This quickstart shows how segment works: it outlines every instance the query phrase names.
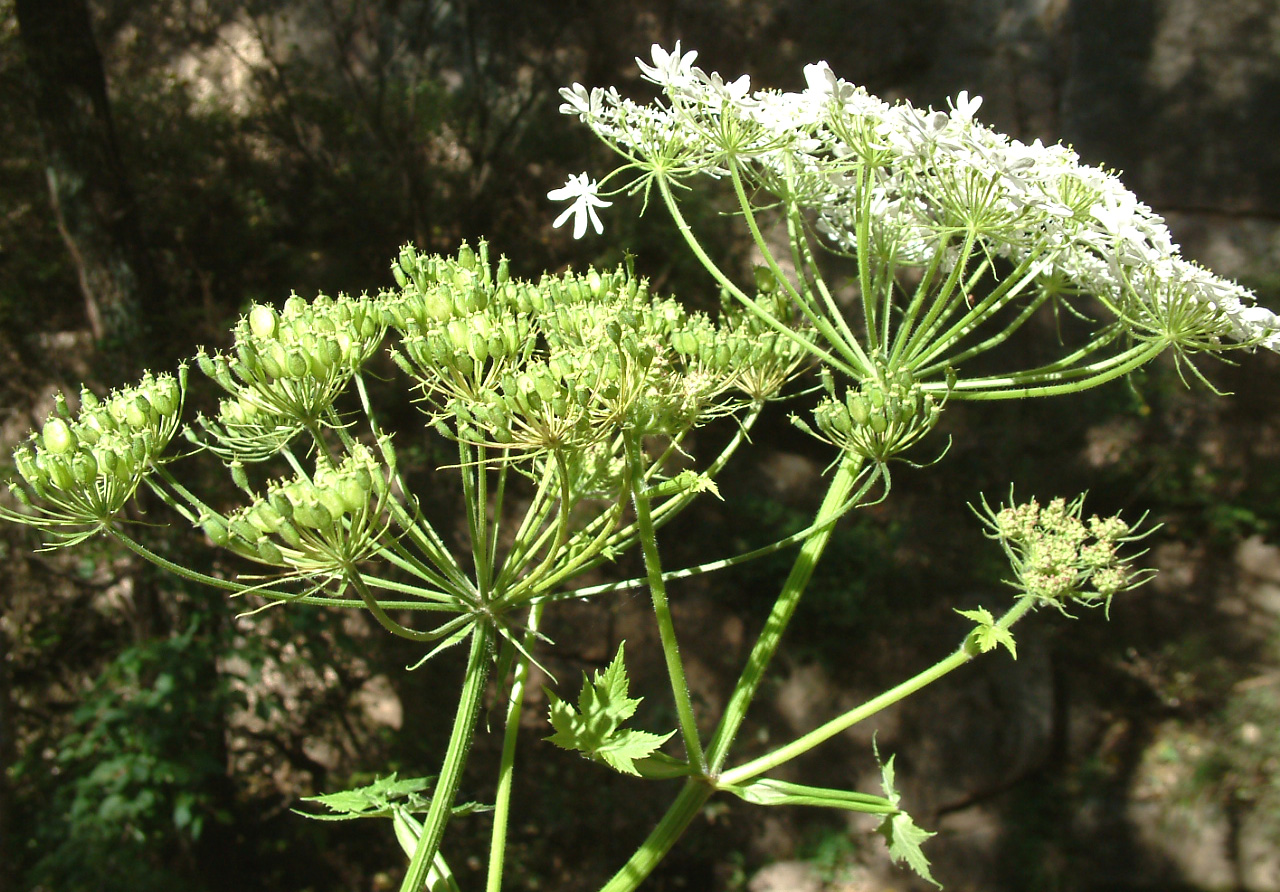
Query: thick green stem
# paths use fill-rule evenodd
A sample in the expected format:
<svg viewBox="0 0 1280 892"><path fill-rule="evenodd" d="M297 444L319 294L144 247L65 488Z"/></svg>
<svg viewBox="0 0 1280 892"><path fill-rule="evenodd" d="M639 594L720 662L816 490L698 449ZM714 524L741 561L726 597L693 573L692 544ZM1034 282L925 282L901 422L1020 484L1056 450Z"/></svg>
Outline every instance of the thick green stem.
<svg viewBox="0 0 1280 892"><path fill-rule="evenodd" d="M834 524L829 522L834 514L846 510L848 497L859 476L863 460L850 457L842 461L818 511L814 526L818 529L801 547L792 569L748 658L746 666L732 693L724 714L708 748L712 776L716 775L720 770L768 665L777 649L783 633L792 617L817 563L832 535Z"/></svg>
<svg viewBox="0 0 1280 892"><path fill-rule="evenodd" d="M600 892L632 892L647 877L670 850L702 808L714 791L713 787L700 778L691 778L686 783L678 797L649 836L620 870L601 888Z"/></svg>
<svg viewBox="0 0 1280 892"><path fill-rule="evenodd" d="M514 674L508 704L503 745L496 792L486 888L487 892L498 892L502 884L515 756L519 733L520 721L531 660L527 654L520 654ZM531 607L525 641L525 651L534 647L539 622L544 605L538 604Z"/></svg>
<svg viewBox="0 0 1280 892"><path fill-rule="evenodd" d="M626 445L631 474L638 536L642 549L654 610L688 761L699 771L705 771L706 764L669 606L656 540L656 535L648 497L643 494L642 463L638 438L628 435Z"/></svg>
<svg viewBox="0 0 1280 892"><path fill-rule="evenodd" d="M489 626L482 622L476 624L464 677L462 691L446 754L416 848L399 892L421 892L429 870L439 849L452 809L477 724L488 674L493 632Z"/></svg>
<svg viewBox="0 0 1280 892"><path fill-rule="evenodd" d="M718 779L721 784L739 784L766 772L805 753L839 733L889 707L971 661L979 653L972 637L968 636L955 652L917 675L857 707L835 718L783 747L721 774ZM1035 606L1034 599L1023 595L997 623L997 628L1008 629Z"/></svg>

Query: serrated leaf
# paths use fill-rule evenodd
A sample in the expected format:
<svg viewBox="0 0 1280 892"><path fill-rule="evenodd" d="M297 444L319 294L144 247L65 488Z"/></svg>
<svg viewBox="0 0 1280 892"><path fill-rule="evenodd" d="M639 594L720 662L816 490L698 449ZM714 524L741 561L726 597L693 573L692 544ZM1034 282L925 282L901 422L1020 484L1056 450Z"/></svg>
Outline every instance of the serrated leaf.
<svg viewBox="0 0 1280 892"><path fill-rule="evenodd" d="M877 830L886 838L891 859L895 863L903 860L918 875L939 888L943 888L931 875L929 861L924 855L921 847L924 842L935 834L919 828L905 811L898 810L895 814L888 815ZM899 807L900 797L895 786L894 756L881 764L882 780L886 799L895 807ZM873 738L873 749L876 759L880 761L878 749Z"/></svg>
<svg viewBox="0 0 1280 892"><path fill-rule="evenodd" d="M642 698L633 699L628 697L629 679L626 674L623 656L625 644L621 644L614 659L602 674L596 674L589 689L585 684L579 699L579 707L583 715L595 715L607 718L612 724L612 730L633 716Z"/></svg>
<svg viewBox="0 0 1280 892"><path fill-rule="evenodd" d="M294 810L299 814L312 819L332 821L389 815L393 802L412 810L424 810L430 800L418 794L432 785L434 777L426 777L398 779L395 772L387 777L375 779L372 783L355 789L303 798L305 802L315 802L327 808L336 814L313 814Z"/></svg>
<svg viewBox="0 0 1280 892"><path fill-rule="evenodd" d="M627 730L616 732L596 751L595 755L619 772L639 776L639 771L635 768L634 760L649 757L664 743L674 735L674 730L664 736L645 731Z"/></svg>
<svg viewBox="0 0 1280 892"><path fill-rule="evenodd" d="M895 863L903 861L919 876L941 889L942 885L933 878L930 871L930 864L921 847L924 842L936 834L919 828L906 812L900 812L885 819L878 831L886 837L891 860Z"/></svg>
<svg viewBox="0 0 1280 892"><path fill-rule="evenodd" d="M638 775L634 762L651 756L674 732L664 736L641 731L619 730L619 726L633 715L642 698L628 698L629 680L625 672L624 647L620 644L617 655L603 673L596 673L590 681L584 674L577 710L548 689L549 719L556 732L545 739L556 745L604 762L620 772Z"/></svg>
<svg viewBox="0 0 1280 892"><path fill-rule="evenodd" d="M1000 646L1004 646L1010 653L1012 658L1016 660L1016 644L1012 633L1009 629L999 627L991 613L983 607L973 610L955 610L958 614L976 623L978 627L974 632L974 641L982 653L986 653Z"/></svg>

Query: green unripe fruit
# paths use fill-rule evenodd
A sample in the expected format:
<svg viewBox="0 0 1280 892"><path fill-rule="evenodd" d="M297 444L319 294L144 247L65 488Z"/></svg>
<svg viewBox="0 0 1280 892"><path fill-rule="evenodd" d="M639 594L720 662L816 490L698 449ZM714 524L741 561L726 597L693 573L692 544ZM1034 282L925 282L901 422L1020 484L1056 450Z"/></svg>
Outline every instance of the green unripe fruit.
<svg viewBox="0 0 1280 892"><path fill-rule="evenodd" d="M72 460L72 473L81 487L89 487L96 479L98 470L96 461L90 451L76 454Z"/></svg>
<svg viewBox="0 0 1280 892"><path fill-rule="evenodd" d="M66 454L74 451L77 445L77 438L67 423L59 417L53 417L46 422L42 434L42 440L45 448L51 453L58 455Z"/></svg>
<svg viewBox="0 0 1280 892"><path fill-rule="evenodd" d="M257 337L263 339L269 339L275 337L278 325L278 318L274 307L267 305L257 304L251 310L248 318L250 331Z"/></svg>
<svg viewBox="0 0 1280 892"><path fill-rule="evenodd" d="M243 491L249 492L251 489L243 463L238 460L234 460L229 464L229 468L233 482Z"/></svg>
<svg viewBox="0 0 1280 892"><path fill-rule="evenodd" d="M127 421L131 427L138 428L146 427L153 422L153 410L151 404L144 395L139 395L127 405L125 415Z"/></svg>
<svg viewBox="0 0 1280 892"><path fill-rule="evenodd" d="M319 502L333 519L341 518L348 512L345 501L336 488L327 486L317 490L316 495Z"/></svg>
<svg viewBox="0 0 1280 892"><path fill-rule="evenodd" d="M298 529L291 521L284 519L281 522L276 532L282 540L292 547L301 549L303 542L301 535Z"/></svg>
<svg viewBox="0 0 1280 892"><path fill-rule="evenodd" d="M230 533L245 543L252 543L256 541L260 534L254 527L243 518L237 518L229 522Z"/></svg>
<svg viewBox="0 0 1280 892"><path fill-rule="evenodd" d="M777 280L772 271L766 266L758 265L753 268L754 279L757 291L762 294L769 294L773 293L777 285Z"/></svg>
<svg viewBox="0 0 1280 892"><path fill-rule="evenodd" d="M248 516L249 521L256 527L264 533L273 533L278 529L283 518L269 503L263 502L257 504Z"/></svg>
<svg viewBox="0 0 1280 892"><path fill-rule="evenodd" d="M132 460L135 464L140 465L146 462L149 456L153 440L152 431L144 429L131 437L129 445Z"/></svg>
<svg viewBox="0 0 1280 892"><path fill-rule="evenodd" d="M391 271L394 279L399 287L403 289L407 287L409 280L399 263L393 262L391 265Z"/></svg>
<svg viewBox="0 0 1280 892"><path fill-rule="evenodd" d="M197 354L197 364L203 374L210 378L215 378L215 367L212 358L201 349Z"/></svg>
<svg viewBox="0 0 1280 892"><path fill-rule="evenodd" d="M295 501L292 519L298 526L311 529L315 529L319 527L320 521L312 507L318 507L318 503L303 500Z"/></svg>
<svg viewBox="0 0 1280 892"><path fill-rule="evenodd" d="M29 484L34 485L34 481L43 475L36 463L34 456L28 447L23 446L18 448L13 454L14 463L21 477Z"/></svg>
<svg viewBox="0 0 1280 892"><path fill-rule="evenodd" d="M345 513L353 515L366 507L368 503L369 487L361 485L361 481L353 475L349 475L342 478L337 484L336 491Z"/></svg>
<svg viewBox="0 0 1280 892"><path fill-rule="evenodd" d="M557 389L552 377L543 370L543 373L536 376L534 380L535 389L539 396L545 401L549 401L557 394Z"/></svg>
<svg viewBox="0 0 1280 892"><path fill-rule="evenodd" d="M259 366L268 378L273 379L277 379L285 377L283 369L275 360L271 352L259 354Z"/></svg>
<svg viewBox="0 0 1280 892"><path fill-rule="evenodd" d="M200 524L203 531L213 544L221 547L227 545L229 541L229 532L227 526L220 518L214 517L209 517L204 520Z"/></svg>
<svg viewBox="0 0 1280 892"><path fill-rule="evenodd" d="M260 560L271 565L284 566L284 558L279 548L272 542L264 536L264 537L257 539L254 543L255 550Z"/></svg>
<svg viewBox="0 0 1280 892"><path fill-rule="evenodd" d="M861 426L866 425L870 417L870 413L866 401L859 396L851 394L846 402L850 417L854 424Z"/></svg>
<svg viewBox="0 0 1280 892"><path fill-rule="evenodd" d="M166 418L170 417L176 412L178 405L179 389L176 381L169 379L161 379L152 391L151 400L152 406L159 415Z"/></svg>
<svg viewBox="0 0 1280 892"><path fill-rule="evenodd" d="M307 302L302 298L295 294L291 294L284 304L283 311L283 317L287 320L292 320L302 315L307 308Z"/></svg>
<svg viewBox="0 0 1280 892"><path fill-rule="evenodd" d="M870 416L868 424L872 431L877 434L883 434L887 428L887 420L882 413L877 413Z"/></svg>
<svg viewBox="0 0 1280 892"><path fill-rule="evenodd" d="M96 445L107 426L107 415L99 409L87 415L82 415L81 422L78 428L78 440L89 445Z"/></svg>
<svg viewBox="0 0 1280 892"><path fill-rule="evenodd" d="M293 504L283 491L277 489L269 493L268 498L268 504L283 518L291 517L293 512Z"/></svg>
<svg viewBox="0 0 1280 892"><path fill-rule="evenodd" d="M332 524L332 517L323 504L316 500L299 501L295 506L294 520L299 526L320 530L329 528Z"/></svg>

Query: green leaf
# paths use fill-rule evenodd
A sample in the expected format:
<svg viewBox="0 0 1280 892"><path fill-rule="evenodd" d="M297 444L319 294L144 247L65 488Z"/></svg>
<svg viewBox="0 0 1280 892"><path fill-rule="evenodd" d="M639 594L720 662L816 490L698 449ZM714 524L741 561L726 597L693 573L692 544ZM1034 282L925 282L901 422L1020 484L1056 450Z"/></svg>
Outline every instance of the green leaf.
<svg viewBox="0 0 1280 892"><path fill-rule="evenodd" d="M676 732L662 735L642 731L626 730L616 732L595 752L596 756L619 772L639 776L639 772L634 765L635 760L649 757Z"/></svg>
<svg viewBox="0 0 1280 892"><path fill-rule="evenodd" d="M629 682L624 665L624 645L620 644L617 655L603 673L596 673L591 680L584 676L577 709L559 698L554 692L547 690L550 721L556 732L546 739L559 747L579 752L609 765L619 772L640 775L633 762L652 755L674 732L664 735L620 729L620 725L633 716L641 698L628 698Z"/></svg>
<svg viewBox="0 0 1280 892"><path fill-rule="evenodd" d="M935 834L919 828L905 811L898 810L895 814L887 816L878 829L887 840L891 862L904 861L918 875L939 888L943 888L931 875L928 859L924 856L921 846L929 838ZM881 762L882 780L886 799L896 808L901 800L895 786L894 756L885 762ZM878 762L881 758L873 738L873 751Z"/></svg>
<svg viewBox="0 0 1280 892"><path fill-rule="evenodd" d="M878 830L887 840L891 861L895 862L904 861L918 875L939 888L943 887L931 875L929 862L921 850L922 843L936 834L918 828L906 812L901 812L887 817Z"/></svg>
<svg viewBox="0 0 1280 892"><path fill-rule="evenodd" d="M955 610L958 614L976 623L978 627L972 634L974 642L982 653L986 653L994 649L998 646L1004 646L1015 660L1017 658L1015 641L1011 632L1008 628L999 627L991 613L983 607L975 610Z"/></svg>
<svg viewBox="0 0 1280 892"><path fill-rule="evenodd" d="M303 798L303 801L319 803L337 814L313 814L295 810L297 814L316 820L347 820L359 818L389 816L394 806L409 811L425 811L429 803L429 798L417 795L429 788L435 777L426 777L398 779L396 772L387 777L375 779L372 783L355 789Z"/></svg>

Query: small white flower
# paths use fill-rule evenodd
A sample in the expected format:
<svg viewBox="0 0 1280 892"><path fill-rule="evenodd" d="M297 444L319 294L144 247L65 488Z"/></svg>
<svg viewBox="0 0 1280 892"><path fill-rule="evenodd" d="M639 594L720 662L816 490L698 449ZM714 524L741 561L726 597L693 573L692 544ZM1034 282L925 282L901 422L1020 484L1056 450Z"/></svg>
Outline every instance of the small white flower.
<svg viewBox="0 0 1280 892"><path fill-rule="evenodd" d="M961 91L956 97L952 106L952 116L955 120L967 122L972 121L983 100L981 96L970 97L967 91Z"/></svg>
<svg viewBox="0 0 1280 892"><path fill-rule="evenodd" d="M676 41L673 52L668 52L656 43L652 45L651 50L654 65L649 65L637 56L635 60L644 77L654 83L666 87L680 87L687 86L693 81L692 66L698 54L696 50L682 54L680 41Z"/></svg>
<svg viewBox="0 0 1280 892"><path fill-rule="evenodd" d="M554 201L572 200L573 204L562 212L553 223L553 228L558 228L568 220L570 216L574 216L574 228L573 237L578 240L585 234L587 225L589 219L597 234L602 234L603 228L595 209L611 206L613 202L601 200L598 196L598 184L584 173L570 176L565 186L548 192L547 197Z"/></svg>

